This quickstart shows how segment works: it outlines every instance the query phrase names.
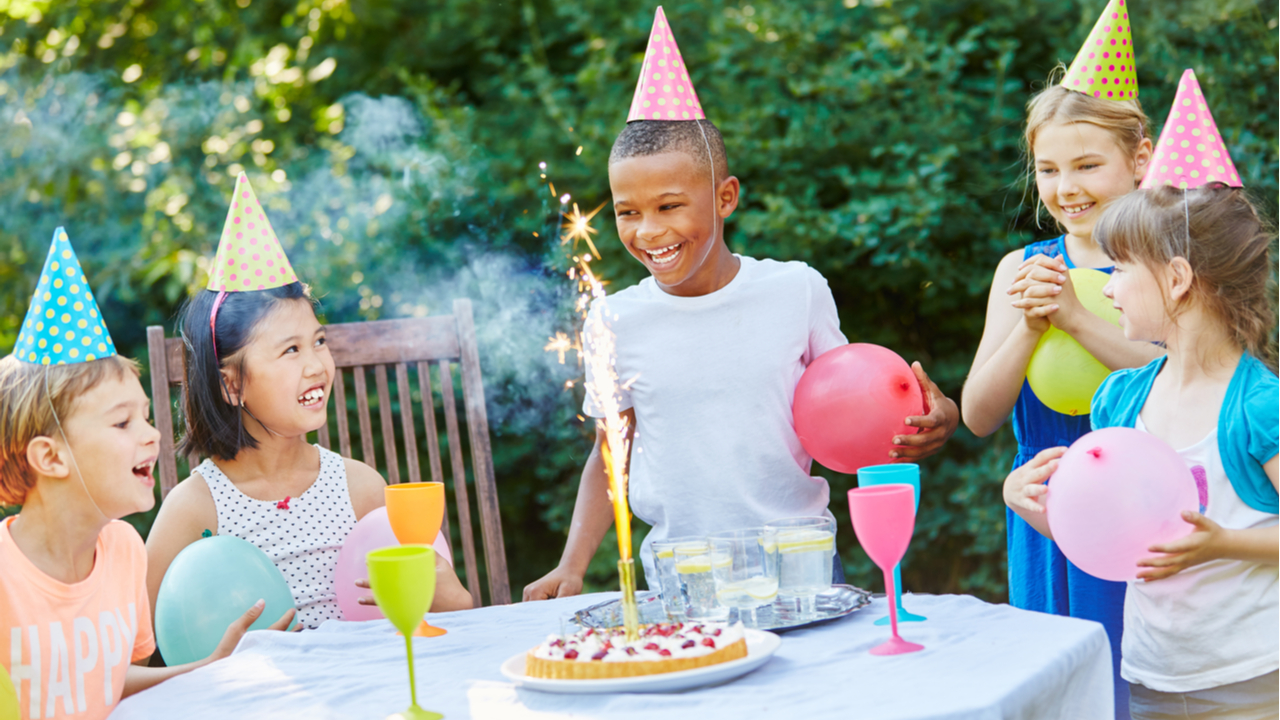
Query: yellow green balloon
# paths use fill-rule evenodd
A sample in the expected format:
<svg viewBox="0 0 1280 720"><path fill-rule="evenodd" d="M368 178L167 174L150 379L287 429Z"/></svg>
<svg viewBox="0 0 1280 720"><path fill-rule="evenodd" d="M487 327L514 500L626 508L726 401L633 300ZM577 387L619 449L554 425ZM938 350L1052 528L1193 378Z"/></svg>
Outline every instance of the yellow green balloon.
<svg viewBox="0 0 1280 720"><path fill-rule="evenodd" d="M19 701L10 677L4 665L0 663L0 720L19 720L20 712Z"/></svg>
<svg viewBox="0 0 1280 720"><path fill-rule="evenodd" d="M1026 376L1032 390L1040 401L1054 411L1069 415L1089 415L1092 397L1110 371L1067 333L1052 326L1041 337L1027 367ZM1067 271L1078 298L1085 309L1118 326L1120 314L1102 292L1109 278L1108 274L1095 269L1077 268Z"/></svg>

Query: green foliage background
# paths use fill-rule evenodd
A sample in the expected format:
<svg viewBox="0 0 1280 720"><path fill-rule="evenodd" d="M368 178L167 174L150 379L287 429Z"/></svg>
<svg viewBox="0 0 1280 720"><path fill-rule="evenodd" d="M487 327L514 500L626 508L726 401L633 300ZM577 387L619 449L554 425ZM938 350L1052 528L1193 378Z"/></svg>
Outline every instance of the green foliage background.
<svg viewBox="0 0 1280 720"><path fill-rule="evenodd" d="M511 578L517 590L558 560L590 436L576 417L580 395L561 389L577 372L541 350L551 332L572 327L571 294L555 226L565 191L587 209L607 200L606 154L625 117L653 14L652 3L585 0L503 2L286 0L0 0L0 349L12 347L54 226L66 224L123 353L145 357L144 326L166 324L186 294L203 283L235 173L247 170L300 274L320 290L329 322L448 312L452 297L471 296L477 305ZM1069 62L1105 3L1040 0L891 0L703 2L673 0L665 7L709 117L722 129L744 201L726 228L732 249L755 256L806 261L828 277L849 339L881 343L922 362L947 393L957 399L981 331L990 273L1004 252L1055 231L1038 225L1019 145L1024 104L1058 62ZM1274 4L1241 0L1162 0L1133 5L1141 98L1158 129L1184 67L1194 67L1244 180L1271 218L1277 198L1277 12ZM982 441L961 430L944 452L925 463L923 503L904 584L917 591L973 593L995 601L1005 596L1004 511L998 487L1014 452L1008 428ZM827 472L851 581L878 586L873 567L851 539L841 498L853 478ZM596 267L617 287L635 283L645 271L619 249L607 208L596 221L605 258ZM594 563L588 587L612 586L612 535ZM151 517L131 518L145 533Z"/></svg>

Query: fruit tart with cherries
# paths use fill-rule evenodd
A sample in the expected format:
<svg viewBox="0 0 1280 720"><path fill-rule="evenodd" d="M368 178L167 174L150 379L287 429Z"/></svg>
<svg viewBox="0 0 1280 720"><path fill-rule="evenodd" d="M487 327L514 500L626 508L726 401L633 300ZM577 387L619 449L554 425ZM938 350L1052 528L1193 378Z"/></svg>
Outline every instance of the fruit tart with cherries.
<svg viewBox="0 0 1280 720"><path fill-rule="evenodd" d="M531 677L557 679L607 679L667 673L719 664L747 656L747 648L742 624L674 622L642 626L638 640L627 642L623 628L588 628L566 636L550 635L546 642L527 652L525 673Z"/></svg>

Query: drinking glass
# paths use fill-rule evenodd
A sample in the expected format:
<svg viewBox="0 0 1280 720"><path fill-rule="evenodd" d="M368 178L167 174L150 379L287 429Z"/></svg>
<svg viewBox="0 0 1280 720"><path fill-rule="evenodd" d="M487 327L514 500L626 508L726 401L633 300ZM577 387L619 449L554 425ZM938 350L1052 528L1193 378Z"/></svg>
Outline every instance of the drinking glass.
<svg viewBox="0 0 1280 720"><path fill-rule="evenodd" d="M878 486L853 488L848 493L852 524L859 543L884 574L888 598L893 597L895 584L892 569L901 559L910 541L914 528L915 512L913 491L910 485L888 484ZM924 646L903 640L898 633L898 621L896 604L890 600L889 606L892 635L890 640L870 650L873 655L894 655L922 650Z"/></svg>
<svg viewBox="0 0 1280 720"><path fill-rule="evenodd" d="M398 540L403 544L417 544L429 546L434 543L443 523L445 505L444 484L439 482L413 482L388 485L385 489L385 502L389 523ZM446 630L428 624L423 618L413 634L422 637L433 637L445 634Z"/></svg>
<svg viewBox="0 0 1280 720"><path fill-rule="evenodd" d="M816 614L816 595L832 587L833 557L835 549L835 524L832 518L817 516L775 520L765 525L776 532L778 553L779 575L778 594L784 601L794 602L801 616Z"/></svg>
<svg viewBox="0 0 1280 720"><path fill-rule="evenodd" d="M710 536L712 548L712 567L717 596L721 604L738 610L739 617L749 626L759 626L758 609L773 604L778 594L778 566L777 533L769 528L762 527L721 532Z"/></svg>
<svg viewBox="0 0 1280 720"><path fill-rule="evenodd" d="M860 488L888 484L907 484L913 486L915 508L918 513L920 493L920 474L918 465L910 463L889 464L863 467L857 471L857 478ZM894 567L894 582L895 592L894 596L899 622L925 622L926 617L908 612L902 606L901 562ZM874 624L882 626L890 624L890 618L886 616L876 620Z"/></svg>
<svg viewBox="0 0 1280 720"><path fill-rule="evenodd" d="M658 586L661 593L663 606L669 620L680 621L688 618L685 602L676 568L675 549L679 546L690 543L706 543L705 538L689 536L651 542L651 548L655 557L655 564L658 575Z"/></svg>
<svg viewBox="0 0 1280 720"><path fill-rule="evenodd" d="M713 564L724 564L728 558L717 557L713 559L712 544L706 539L682 543L673 549L676 573L687 618L692 620L721 621L728 619L729 609L719 602L713 577Z"/></svg>
<svg viewBox="0 0 1280 720"><path fill-rule="evenodd" d="M444 715L422 709L417 703L412 643L413 631L432 603L435 587L435 553L432 548L422 545L402 545L370 551L366 557L371 588L380 609L405 638L411 695L411 706L404 712L392 716L387 720L440 720Z"/></svg>

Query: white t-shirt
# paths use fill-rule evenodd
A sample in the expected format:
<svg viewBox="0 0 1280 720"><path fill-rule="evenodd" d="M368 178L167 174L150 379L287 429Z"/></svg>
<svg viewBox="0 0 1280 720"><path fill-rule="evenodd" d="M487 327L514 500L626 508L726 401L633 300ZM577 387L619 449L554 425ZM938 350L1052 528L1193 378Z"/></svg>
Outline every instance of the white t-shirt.
<svg viewBox="0 0 1280 720"><path fill-rule="evenodd" d="M650 545L654 540L756 526L778 518L827 514L829 489L825 480L809 476L811 461L795 433L791 408L795 387L808 364L827 351L848 343L840 330L835 304L825 279L805 263L741 258L741 269L729 284L710 295L682 298L663 292L651 277L606 298L608 323L616 337L616 370L623 386L621 408L635 408L636 434L631 455L629 499L633 513L653 527L640 549L647 579L657 579ZM583 413L602 418L603 411L588 393Z"/></svg>
<svg viewBox="0 0 1280 720"><path fill-rule="evenodd" d="M1126 592L1121 672L1125 679L1162 692L1192 692L1247 680L1280 669L1280 570L1276 565L1223 559L1197 565L1168 578L1152 582L1130 581ZM1276 526L1278 516L1248 507L1235 492L1221 462L1216 429L1203 440L1179 452L1193 472L1200 494L1203 514L1228 530ZM1146 432L1140 417L1134 427Z"/></svg>

